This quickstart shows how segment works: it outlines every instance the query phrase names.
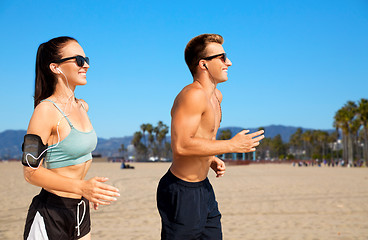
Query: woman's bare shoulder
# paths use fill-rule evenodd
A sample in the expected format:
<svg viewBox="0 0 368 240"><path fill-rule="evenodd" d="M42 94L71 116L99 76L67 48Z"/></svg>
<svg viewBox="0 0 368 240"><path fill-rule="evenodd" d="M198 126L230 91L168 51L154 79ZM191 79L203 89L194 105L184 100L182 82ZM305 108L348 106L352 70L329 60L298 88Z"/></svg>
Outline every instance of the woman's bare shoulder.
<svg viewBox="0 0 368 240"><path fill-rule="evenodd" d="M89 108L89 106L86 101L82 99L78 99L78 102L80 102L82 107L88 112Z"/></svg>

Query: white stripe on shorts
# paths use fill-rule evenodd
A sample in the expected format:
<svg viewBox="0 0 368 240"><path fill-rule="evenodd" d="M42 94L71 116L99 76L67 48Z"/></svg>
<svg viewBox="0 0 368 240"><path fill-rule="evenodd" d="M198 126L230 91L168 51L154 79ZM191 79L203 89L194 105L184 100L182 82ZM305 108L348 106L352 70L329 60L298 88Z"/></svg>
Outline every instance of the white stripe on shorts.
<svg viewBox="0 0 368 240"><path fill-rule="evenodd" d="M47 234L43 217L42 217L38 211L37 212L34 218L29 234L27 240L48 240L48 238Z"/></svg>

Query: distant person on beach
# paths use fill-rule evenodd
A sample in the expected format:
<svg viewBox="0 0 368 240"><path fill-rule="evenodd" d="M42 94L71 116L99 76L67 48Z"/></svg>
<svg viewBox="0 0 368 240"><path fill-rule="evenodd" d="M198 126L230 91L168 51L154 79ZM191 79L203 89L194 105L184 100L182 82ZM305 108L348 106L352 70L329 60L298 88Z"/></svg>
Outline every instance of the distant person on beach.
<svg viewBox="0 0 368 240"><path fill-rule="evenodd" d="M24 231L24 239L35 239L39 240L48 239L91 239L90 231L91 227L90 219L89 202L93 204L94 209L97 210L99 204L108 205L119 196L118 189L105 183L108 179L104 177L95 177L88 180L84 180L93 160L91 152L95 149L97 142L97 137L87 114L89 107L85 101L74 96L75 87L87 84L86 75L89 68L89 58L85 56L83 49L75 39L70 37L58 37L41 44L37 50L34 103L35 108L28 127L27 133L24 138L22 163L26 181L34 185L42 187L41 192L33 200L29 208Z"/></svg>
<svg viewBox="0 0 368 240"><path fill-rule="evenodd" d="M215 34L202 34L190 40L185 49L185 59L193 78L193 82L182 89L175 99L171 112L172 119L171 124L171 144L173 152L173 161L169 170L160 180L157 191L157 205L161 218L162 226L161 239L222 239L221 217L212 187L207 177L210 168L212 168L218 177L223 176L226 168L224 162L215 156L230 152L235 153L252 152L259 145L259 141L264 138L263 130L250 134L248 130L243 130L229 140L216 140L216 135L222 119L221 104L223 94L216 88L217 84L227 81L227 70L232 64L228 58L222 46L223 42L222 36Z"/></svg>

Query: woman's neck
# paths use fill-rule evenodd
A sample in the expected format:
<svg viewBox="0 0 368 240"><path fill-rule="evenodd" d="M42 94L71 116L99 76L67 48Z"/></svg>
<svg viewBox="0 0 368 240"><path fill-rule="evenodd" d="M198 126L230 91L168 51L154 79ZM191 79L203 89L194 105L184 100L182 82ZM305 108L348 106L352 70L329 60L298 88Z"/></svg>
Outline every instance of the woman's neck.
<svg viewBox="0 0 368 240"><path fill-rule="evenodd" d="M66 104L66 103L75 102L75 98L74 94L75 86L66 85L61 79L60 79L57 84L54 92L52 95L58 102Z"/></svg>

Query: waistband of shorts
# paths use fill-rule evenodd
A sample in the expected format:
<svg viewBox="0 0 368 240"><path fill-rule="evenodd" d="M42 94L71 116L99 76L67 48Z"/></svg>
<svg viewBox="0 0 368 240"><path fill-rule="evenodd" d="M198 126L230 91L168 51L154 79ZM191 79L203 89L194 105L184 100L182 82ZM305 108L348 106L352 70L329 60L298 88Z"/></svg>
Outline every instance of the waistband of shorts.
<svg viewBox="0 0 368 240"><path fill-rule="evenodd" d="M201 187L208 183L210 183L209 182L208 178L205 179L201 181L197 182L191 182L185 181L175 176L169 169L167 173L164 175L172 181L176 183L187 187L196 188Z"/></svg>
<svg viewBox="0 0 368 240"><path fill-rule="evenodd" d="M81 199L77 199L64 197L59 196L47 191L46 190L42 188L42 189L38 196L39 196L40 200L50 205L61 208L75 208L83 199L87 204L89 203L87 199L82 196L82 198Z"/></svg>

